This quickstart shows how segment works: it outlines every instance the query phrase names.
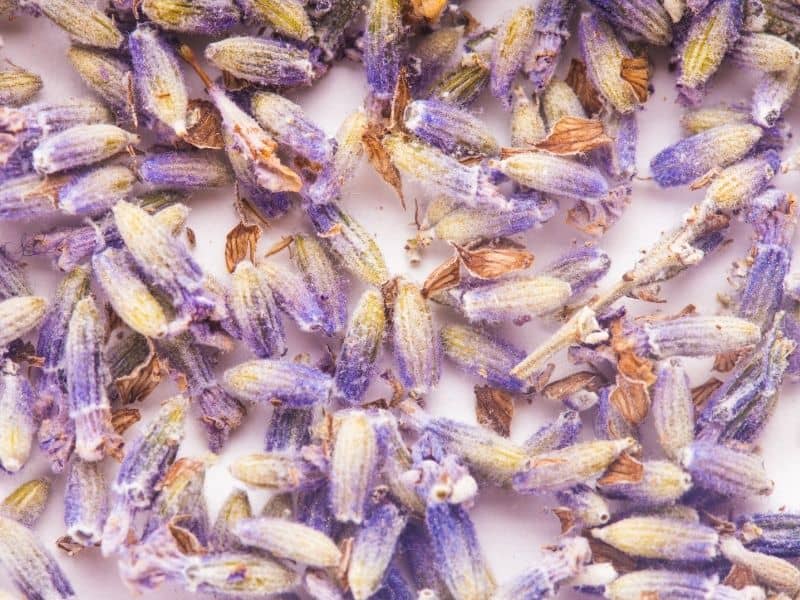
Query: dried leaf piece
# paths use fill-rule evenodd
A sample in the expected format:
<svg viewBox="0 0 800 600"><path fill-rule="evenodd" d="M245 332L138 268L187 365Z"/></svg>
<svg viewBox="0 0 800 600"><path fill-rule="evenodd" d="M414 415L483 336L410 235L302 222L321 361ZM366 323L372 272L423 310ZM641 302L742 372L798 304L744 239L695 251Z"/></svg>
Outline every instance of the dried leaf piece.
<svg viewBox="0 0 800 600"><path fill-rule="evenodd" d="M482 279L495 279L512 272L528 268L533 264L534 256L524 248L508 240L502 239L471 248L454 245L465 268L473 275Z"/></svg>
<svg viewBox="0 0 800 600"><path fill-rule="evenodd" d="M436 23L439 19L447 6L447 0L410 0L411 13L414 18L419 19L424 19L431 23Z"/></svg>
<svg viewBox="0 0 800 600"><path fill-rule="evenodd" d="M398 170L392 162L390 156L374 128L371 128L364 133L362 138L367 156L370 163L383 180L395 190L400 200L402 208L405 209L405 203L402 191L402 184Z"/></svg>
<svg viewBox="0 0 800 600"><path fill-rule="evenodd" d="M425 281L422 288L422 294L425 298L442 291L458 286L461 280L460 273L460 263L457 253L432 271Z"/></svg>
<svg viewBox="0 0 800 600"><path fill-rule="evenodd" d="M635 381L621 375L617 375L617 385L611 393L610 398L611 403L616 407L625 419L632 424L637 425L643 421L649 412L650 404L650 399L647 386L643 381Z"/></svg>
<svg viewBox="0 0 800 600"><path fill-rule="evenodd" d="M723 383L723 381L713 377L696 387L692 388L691 392L692 396L692 401L697 410L702 409L702 408L710 397Z"/></svg>
<svg viewBox="0 0 800 600"><path fill-rule="evenodd" d="M644 102L648 99L649 89L650 69L648 60L646 56L638 56L640 57L622 58L620 76L630 84L640 102Z"/></svg>
<svg viewBox="0 0 800 600"><path fill-rule="evenodd" d="M112 426L117 433L121 435L133 425L141 420L141 414L139 410L134 408L121 408L112 411L112 416L111 418Z"/></svg>
<svg viewBox="0 0 800 600"><path fill-rule="evenodd" d="M513 398L511 394L502 390L486 386L478 386L474 388L476 399L476 414L478 423L505 437L510 436L510 427L514 412Z"/></svg>
<svg viewBox="0 0 800 600"><path fill-rule="evenodd" d="M403 122L404 116L406 108L412 100L412 96L407 77L407 69L404 67L400 69L391 104L391 109L389 129L395 131Z"/></svg>
<svg viewBox="0 0 800 600"><path fill-rule="evenodd" d="M543 140L535 145L535 148L559 155L569 155L587 152L614 142L606 133L600 120L569 116L562 116L554 125L549 135Z"/></svg>
<svg viewBox="0 0 800 600"><path fill-rule="evenodd" d="M215 105L207 100L190 100L187 115L187 131L183 138L186 142L199 149L224 149L224 142L222 132L222 121L221 116Z"/></svg>
<svg viewBox="0 0 800 600"><path fill-rule="evenodd" d="M148 360L137 367L128 375L116 379L114 383L120 399L123 404L128 404L140 401L147 397L157 386L165 375L167 370L153 351Z"/></svg>
<svg viewBox="0 0 800 600"><path fill-rule="evenodd" d="M256 262L255 255L256 247L261 235L261 228L255 224L248 224L241 221L226 235L225 256L226 265L230 273L233 273L238 263L248 257L252 263Z"/></svg>
<svg viewBox="0 0 800 600"><path fill-rule="evenodd" d="M642 463L629 455L628 453L623 453L615 462L610 465L604 474L597 482L600 486L630 483L636 483L642 480L644 471L644 467Z"/></svg>
<svg viewBox="0 0 800 600"><path fill-rule="evenodd" d="M565 81L573 90L578 97L587 114L595 114L599 113L603 106L603 102L599 93L588 78L585 64L581 61L577 59L572 59Z"/></svg>

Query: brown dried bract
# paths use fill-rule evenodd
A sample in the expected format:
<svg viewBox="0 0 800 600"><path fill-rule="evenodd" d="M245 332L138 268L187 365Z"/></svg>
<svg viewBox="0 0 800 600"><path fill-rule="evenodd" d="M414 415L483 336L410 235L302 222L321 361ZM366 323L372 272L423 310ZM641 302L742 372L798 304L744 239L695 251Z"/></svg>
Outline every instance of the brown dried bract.
<svg viewBox="0 0 800 600"><path fill-rule="evenodd" d="M458 286L461 280L460 273L460 263L457 253L432 271L423 284L421 291L422 295L426 298L439 292Z"/></svg>
<svg viewBox="0 0 800 600"><path fill-rule="evenodd" d="M697 410L701 410L710 397L723 383L722 381L713 377L691 390L693 404Z"/></svg>
<svg viewBox="0 0 800 600"><path fill-rule="evenodd" d="M514 404L512 395L502 390L485 386L476 386L474 390L476 399L476 415L478 423L505 437L509 437L511 423L514 413Z"/></svg>
<svg viewBox="0 0 800 600"><path fill-rule="evenodd" d="M589 544L591 550L593 563L606 563L610 562L618 573L623 574L636 570L637 564L635 559L615 548L595 538L589 533L585 531L585 536Z"/></svg>
<svg viewBox="0 0 800 600"><path fill-rule="evenodd" d="M744 353L739 351L733 351L725 353L716 356L713 367L714 370L721 373L725 373L731 371Z"/></svg>
<svg viewBox="0 0 800 600"><path fill-rule="evenodd" d="M542 395L547 399L553 401L560 401L577 392L585 390L586 391L596 392L607 383L603 377L596 373L588 371L581 371L567 376L549 384L543 390Z"/></svg>
<svg viewBox="0 0 800 600"><path fill-rule="evenodd" d="M410 0L409 4L412 16L417 19L423 19L429 22L434 23L438 21L448 4L447 0Z"/></svg>
<svg viewBox="0 0 800 600"><path fill-rule="evenodd" d="M190 100L187 115L187 131L183 139L194 147L202 149L224 149L224 144L222 129L222 121L220 113L211 102L203 100Z"/></svg>
<svg viewBox="0 0 800 600"><path fill-rule="evenodd" d="M112 411L111 420L112 426L117 434L121 435L133 425L141 420L141 414L139 410L134 408L120 408Z"/></svg>
<svg viewBox="0 0 800 600"><path fill-rule="evenodd" d="M566 507L557 507L552 509L552 513L558 518L561 528L561 534L565 534L570 532L574 528L576 521L573 511Z"/></svg>
<svg viewBox="0 0 800 600"><path fill-rule="evenodd" d="M73 557L80 553L84 548L84 546L76 541L70 536L62 536L56 540L56 546L70 557Z"/></svg>
<svg viewBox="0 0 800 600"><path fill-rule="evenodd" d="M405 209L405 203L402 188L402 184L399 172L391 161L389 154L383 145L380 137L374 128L370 128L362 137L364 148L370 163L383 180L395 190L400 200L402 208Z"/></svg>
<svg viewBox="0 0 800 600"><path fill-rule="evenodd" d="M645 102L649 94L649 87L650 71L649 62L646 56L640 56L631 58L622 58L620 76L631 85L640 102Z"/></svg>
<svg viewBox="0 0 800 600"><path fill-rule="evenodd" d="M412 100L412 96L407 77L407 70L404 66L399 72L391 104L391 108L389 125L389 129L393 131L401 129L404 119L404 114L407 106Z"/></svg>
<svg viewBox="0 0 800 600"><path fill-rule="evenodd" d="M585 64L581 61L576 59L572 59L568 73L564 81L573 89L582 105L588 114L598 114L603 107L602 99L599 93L588 78Z"/></svg>
<svg viewBox="0 0 800 600"><path fill-rule="evenodd" d="M641 481L643 476L643 464L639 461L632 457L627 453L623 453L615 462L610 465L602 477L596 482L600 485L612 485L619 484L636 483Z"/></svg>
<svg viewBox="0 0 800 600"><path fill-rule="evenodd" d="M629 423L636 425L642 423L648 414L651 405L647 384L641 381L634 381L622 375L618 375L615 387L611 393L609 399L612 404Z"/></svg>
<svg viewBox="0 0 800 600"><path fill-rule="evenodd" d="M622 321L618 319L611 324L609 329L611 334L611 346L618 358L618 371L627 378L634 381L643 383L648 386L653 384L656 379L653 362L636 354L633 342L625 337L622 331Z"/></svg>
<svg viewBox="0 0 800 600"><path fill-rule="evenodd" d="M528 268L534 263L534 256L525 248L506 239L500 239L488 243L469 247L454 246L463 265L472 275L482 279L495 279L512 272Z"/></svg>
<svg viewBox="0 0 800 600"><path fill-rule="evenodd" d="M738 590L744 589L745 587L758 585L758 583L751 568L741 565L734 564L726 576L722 583Z"/></svg>
<svg viewBox="0 0 800 600"><path fill-rule="evenodd" d="M168 528L179 550L185 555L198 555L206 553L206 549L192 532L185 528L179 525L181 518L179 515L168 524Z"/></svg>
<svg viewBox="0 0 800 600"><path fill-rule="evenodd" d="M130 404L143 400L154 390L166 374L167 370L153 350L150 342L148 341L151 351L148 359L136 367L128 374L116 379L114 384L122 404Z"/></svg>
<svg viewBox="0 0 800 600"><path fill-rule="evenodd" d="M562 116L553 126L548 136L533 147L558 155L568 155L584 153L614 142L605 132L601 120L569 116Z"/></svg>
<svg viewBox="0 0 800 600"><path fill-rule="evenodd" d="M261 228L255 224L247 224L241 221L226 235L225 256L226 264L228 271L232 273L235 269L237 264L246 258L250 258L251 262L255 262L255 255L256 247L261 235Z"/></svg>

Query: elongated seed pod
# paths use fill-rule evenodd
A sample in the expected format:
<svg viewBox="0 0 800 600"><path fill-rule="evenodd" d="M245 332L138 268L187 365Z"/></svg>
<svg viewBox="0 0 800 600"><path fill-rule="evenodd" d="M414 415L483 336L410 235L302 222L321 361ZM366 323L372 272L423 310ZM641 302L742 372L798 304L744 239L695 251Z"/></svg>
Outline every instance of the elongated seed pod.
<svg viewBox="0 0 800 600"><path fill-rule="evenodd" d="M18 486L0 502L0 515L18 522L27 527L32 528L39 519L44 511L50 492L51 485L49 480L44 477L27 481Z"/></svg>
<svg viewBox="0 0 800 600"><path fill-rule="evenodd" d="M364 411L352 410L341 416L336 433L331 461L330 501L333 514L338 521L359 523L363 522L366 502L369 495L378 464L379 456L377 433L368 415Z"/></svg>
<svg viewBox="0 0 800 600"><path fill-rule="evenodd" d="M386 320L382 296L376 290L367 290L362 295L354 311L337 358L332 395L335 400L347 405L356 405L360 404L372 379L381 344L385 334Z"/></svg>
<svg viewBox="0 0 800 600"><path fill-rule="evenodd" d="M303 3L299 0L237 0L243 10L245 18L261 25L268 25L281 34L304 42L315 33ZM335 7L330 10L337 10Z"/></svg>
<svg viewBox="0 0 800 600"><path fill-rule="evenodd" d="M302 331L318 331L324 329L326 318L323 308L319 304L316 295L310 290L302 276L276 263L265 261L260 263L257 267L261 273L265 275L278 307L284 312L291 317Z"/></svg>
<svg viewBox="0 0 800 600"><path fill-rule="evenodd" d="M566 489L577 484L583 483L601 473L625 451L637 449L638 443L632 437L614 440L599 440L579 443L557 450L542 453L530 458L513 478L513 488L520 493L539 494Z"/></svg>
<svg viewBox="0 0 800 600"><path fill-rule="evenodd" d="M391 503L386 503L374 508L359 530L355 538L347 572L348 584L355 600L367 600L379 587L392 558L397 541L406 524L407 518Z"/></svg>
<svg viewBox="0 0 800 600"><path fill-rule="evenodd" d="M275 359L262 359L249 361L228 369L223 376L222 384L228 392L241 400L255 403L277 400L290 407L303 408L326 403L332 382L330 377L314 367Z"/></svg>
<svg viewBox="0 0 800 600"><path fill-rule="evenodd" d="M241 14L234 0L194 0L190 3L183 0L143 0L140 6L141 11L153 22L163 29L183 33L201 35L219 36L237 25L241 19Z"/></svg>
<svg viewBox="0 0 800 600"><path fill-rule="evenodd" d="M535 317L555 311L567 301L572 293L570 284L560 279L545 275L540 276L514 277L483 283L461 293L459 308L471 322L497 322L515 320L523 322Z"/></svg>
<svg viewBox="0 0 800 600"><path fill-rule="evenodd" d="M118 30L113 21L98 9L92 6L88 6L78 0L21 0L19 3L21 7L40 11L58 26L68 33L73 41L89 46L111 49L119 49L126 37Z"/></svg>
<svg viewBox="0 0 800 600"><path fill-rule="evenodd" d="M277 557L290 559L309 566L325 568L337 566L341 559L341 553L332 539L310 527L282 519L262 517L250 519L243 519L234 526L234 531L242 543L269 551Z"/></svg>
<svg viewBox="0 0 800 600"><path fill-rule="evenodd" d="M186 119L188 108L188 93L176 52L160 35L154 27L146 25L139 25L129 38L129 45L133 64L134 84L138 101L144 112L157 122L162 124L178 137L184 136L187 130Z"/></svg>
<svg viewBox="0 0 800 600"><path fill-rule="evenodd" d="M768 477L763 465L763 461L759 456L705 441L696 441L683 450L680 459L683 466L691 473L696 485L726 496L745 497L752 495L769 495L775 485Z"/></svg>
<svg viewBox="0 0 800 600"><path fill-rule="evenodd" d="M304 235L296 235L293 239L293 243L290 249L291 257L296 267L302 274L310 291L314 294L325 315L323 332L329 336L342 331L345 327L347 319L347 299L344 279L339 272L320 241L315 237Z"/></svg>
<svg viewBox="0 0 800 600"><path fill-rule="evenodd" d="M269 489L279 493L286 492L292 492L317 487L324 476L315 467L296 452L290 450L248 455L241 457L232 463L230 469L232 475L246 484Z"/></svg>
<svg viewBox="0 0 800 600"><path fill-rule="evenodd" d="M542 151L531 151L512 155L497 162L496 167L499 171L518 183L545 193L550 193L570 198L581 199L589 202L598 200L609 192L609 186L602 174L593 168L567 158Z"/></svg>
<svg viewBox="0 0 800 600"><path fill-rule="evenodd" d="M6 69L0 70L0 104L10 106L19 106L27 103L41 90L43 83L41 77L38 75L20 68L11 67Z"/></svg>
<svg viewBox="0 0 800 600"><path fill-rule="evenodd" d="M135 126L137 121L132 91L133 87L133 77L132 68L130 64L104 51L80 46L72 46L67 53L71 63L86 85L99 96L108 106L114 114L118 124L124 127Z"/></svg>
<svg viewBox="0 0 800 600"><path fill-rule="evenodd" d="M88 462L98 461L108 454L119 453L123 439L114 431L111 421L110 403L106 391L110 376L103 352L104 333L100 314L91 296L77 302L70 321L65 349L65 357L69 414L75 425L76 437L76 452L81 459Z"/></svg>
<svg viewBox="0 0 800 600"><path fill-rule="evenodd" d="M263 38L241 36L243 37L231 37L209 44L205 51L206 58L218 67L240 78L263 86L292 87L311 84L314 77L314 66L311 61L309 52L280 41Z"/></svg>
<svg viewBox="0 0 800 600"><path fill-rule="evenodd" d="M366 25L364 39L364 54L363 58L368 83L372 92L379 98L389 98L394 91L399 73L402 57L401 49L402 37L402 3L398 0L369 0L366 15Z"/></svg>
<svg viewBox="0 0 800 600"><path fill-rule="evenodd" d="M498 144L488 127L478 118L466 110L452 104L439 100L431 99L429 100L415 100L406 107L404 118L405 127L424 141L450 154L460 155L465 154L495 154L498 150Z"/></svg>
<svg viewBox="0 0 800 600"><path fill-rule="evenodd" d="M3 362L0 374L0 413L3 417L0 421L0 469L9 473L14 473L20 470L26 463L30 455L36 428L34 411L36 399L32 388L26 377L19 373L19 366L7 358Z"/></svg>
<svg viewBox="0 0 800 600"><path fill-rule="evenodd" d="M502 102L506 107L510 107L510 91L516 76L522 68L533 41L533 37L535 21L535 13L532 7L524 5L516 9L503 23L495 36L492 57L490 87L493 96Z"/></svg>
<svg viewBox="0 0 800 600"><path fill-rule="evenodd" d="M713 528L696 523L675 519L652 516L626 518L601 528L592 529L590 535L630 555L645 558L699 562L711 560L718 555L717 547L719 536Z"/></svg>
<svg viewBox="0 0 800 600"><path fill-rule="evenodd" d="M0 301L0 347L6 346L14 340L24 335L37 326L45 316L47 308L46 299L36 296L19 296Z"/></svg>
<svg viewBox="0 0 800 600"><path fill-rule="evenodd" d="M141 180L154 188L191 191L224 186L232 183L232 175L227 162L216 153L197 151L179 151L149 154L138 164L138 173Z"/></svg>
<svg viewBox="0 0 800 600"><path fill-rule="evenodd" d="M658 363L656 374L656 379L652 393L652 409L657 436L660 444L666 455L673 460L677 460L682 449L689 445L694 439L694 407L688 377L679 362L675 359Z"/></svg>
<svg viewBox="0 0 800 600"><path fill-rule="evenodd" d="M751 571L757 580L773 590L790 594L797 594L800 589L800 570L790 562L782 558L771 556L746 549L740 541L732 536L723 536L720 541L720 551L723 556L734 564L746 568Z"/></svg>
<svg viewBox="0 0 800 600"><path fill-rule="evenodd" d="M434 329L430 309L422 295L418 286L404 279L398 279L396 297L394 303L392 323L392 340L395 357L398 365L400 381L412 395L423 395L433 389L438 383L441 372L441 348L439 340Z"/></svg>
<svg viewBox="0 0 800 600"><path fill-rule="evenodd" d="M336 257L343 266L365 282L372 285L381 285L387 281L389 276L384 256L375 238L358 222L332 202L307 207L307 213L323 245Z"/></svg>
<svg viewBox="0 0 800 600"><path fill-rule="evenodd" d="M0 563L26 598L37 598L57 600L74 598L75 594L70 583L53 557L40 543L33 532L21 524L4 516L0 516Z"/></svg>
<svg viewBox="0 0 800 600"><path fill-rule="evenodd" d="M99 544L101 540L105 521L108 511L108 497L106 483L99 463L95 462L91 463L80 460L74 460L71 465L68 475L64 503L64 522L67 529L67 534L72 540L85 547L89 547Z"/></svg>
<svg viewBox="0 0 800 600"><path fill-rule="evenodd" d="M109 124L93 124L89 125L78 125L47 137L33 150L33 165L39 173L46 175L79 167L87 166L104 160L124 151L130 145L138 143L139 139L136 135Z"/></svg>
<svg viewBox="0 0 800 600"><path fill-rule="evenodd" d="M232 332L234 336L242 340L260 359L284 355L287 349L285 333L275 300L266 275L246 259L238 264L232 278L232 285L229 295L228 302L232 320L235 324Z"/></svg>

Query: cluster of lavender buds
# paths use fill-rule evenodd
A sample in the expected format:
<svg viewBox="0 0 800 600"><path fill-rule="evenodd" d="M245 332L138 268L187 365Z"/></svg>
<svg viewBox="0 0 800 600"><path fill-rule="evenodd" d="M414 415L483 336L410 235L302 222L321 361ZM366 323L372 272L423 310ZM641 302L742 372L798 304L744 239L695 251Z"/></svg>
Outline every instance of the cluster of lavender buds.
<svg viewBox="0 0 800 600"><path fill-rule="evenodd" d="M800 378L800 275L791 271L798 198L773 185L773 177L800 166L800 152L781 158L791 136L786 113L800 85L800 2L791 0L542 0L511 7L499 22L482 24L460 0L66 0L0 0L2 20L46 19L70 38L68 60L87 89L86 97L42 100L55 73L36 74L9 62L0 72L0 220L31 233L0 246L0 474L13 490L0 505L0 597L45 600L99 597L66 575L90 553L114 566L127 589L138 595L165 586L212 597L338 600L546 600L566 590L617 600L790 600L800 596L800 507L753 508L776 487L761 457L762 436L778 404L784 380ZM507 494L517 504L545 502L552 513L533 526L554 533L550 544L513 577L498 577L477 533L473 508L486 492ZM351 183L367 161L415 222L404 251L415 267L441 249L450 256L424 276L411 269L393 273L376 236L353 216ZM635 199L633 189L646 185L701 194L676 224L656 224L660 234L613 279L604 237ZM751 248L733 264L718 310L642 310L663 301L661 287L738 237L751 240ZM297 102L296 89L314 86L343 60L363 64L364 100L330 135ZM654 93L652 71L666 68L667 48L676 91L683 137L649 157L649 172L637 177L640 114ZM216 212L235 211L239 223L223 236L225 272L199 261L187 203L194 193L218 187ZM425 403L435 391L452 396L443 373L452 367L474 384L474 420L459 420ZM562 207L576 238L540 264L523 234L545 226ZM704 101L724 68L752 71L752 92L726 105ZM63 537L49 539L36 529L56 476L63 477ZM525 439L514 416L528 401L556 410ZM51 265L60 280L53 293L37 294L26 264ZM240 425L266 416L264 442L241 454ZM209 452L186 454L191 418L196 418ZM205 477L222 465L235 484L227 497ZM495 131L477 106L479 100L507 117L507 131ZM549 334L521 344L515 329L533 321ZM257 492L269 495L263 509L251 507ZM275 238L266 253L258 244L266 233ZM170 378L177 390L157 389Z"/></svg>

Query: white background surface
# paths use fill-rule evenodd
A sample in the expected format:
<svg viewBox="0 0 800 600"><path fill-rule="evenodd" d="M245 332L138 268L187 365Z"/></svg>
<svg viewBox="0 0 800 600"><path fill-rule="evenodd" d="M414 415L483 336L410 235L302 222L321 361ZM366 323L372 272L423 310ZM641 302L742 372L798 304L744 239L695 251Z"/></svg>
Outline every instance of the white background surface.
<svg viewBox="0 0 800 600"><path fill-rule="evenodd" d="M621 220L598 244L612 255L612 269L605 281L612 281L630 266L638 250L648 246L662 230L675 224L684 210L703 195L683 189L661 190L647 178L649 159L660 149L681 137L672 74L667 72L667 52L651 52L656 68L654 94L639 116L640 142L637 154L640 178L634 182L633 202ZM558 536L558 521L545 510L555 504L551 498L523 497L497 489L482 490L472 513L484 551L499 582L514 576L535 560L538 548ZM343 206L377 236L392 274L404 274L420 283L449 253L444 243L436 242L420 266L410 267L403 250L404 241L414 235L412 208L403 213L394 194L364 162L343 196ZM25 16L0 26L5 45L1 56L44 76L45 84L40 100L88 94L64 55L69 43L65 34L45 20ZM776 484L773 496L742 505L751 508L800 508L797 458L800 423L796 384L786 384L776 414L762 437L764 461ZM98 551L89 550L72 559L54 549L53 542L63 534L63 478L54 478L50 503L35 532L54 551L81 599L126 598L130 595L118 579L114 561L102 559ZM718 310L715 293L731 291L725 280L728 265L746 253L750 231L738 223L729 230L735 240L696 269L663 286L668 305L635 304L637 311L670 310L692 303L708 313ZM361 65L343 61L311 89L291 94L331 136L343 118L361 103L366 89ZM197 236L196 255L205 268L227 281L223 252L225 234L236 224L232 188L194 196L189 224ZM206 492L212 518L232 487L238 485L228 474L227 466L235 456L262 450L268 408L253 408L207 476ZM474 422L473 381L446 364L440 387L426 399L430 412ZM563 222L570 203L564 202L558 215L542 229L523 236L530 250L536 255L535 272L583 237ZM728 66L718 74L710 100L748 101L755 76ZM519 442L561 409L538 399L531 404L517 402L511 437ZM522 327L507 326L503 334L523 348L532 349L557 325L535 321ZM508 116L487 92L476 106L503 144L508 144ZM60 277L45 259L28 260L34 291L49 297ZM297 210L265 231L260 246L261 253L282 236L308 227ZM4 495L24 480L48 474L48 467L38 451L20 475L12 477L0 474L0 495ZM518 2L481 2L473 0L464 4L482 23L492 24ZM284 319L290 334L290 356L305 351L321 356L321 339L297 332L288 319ZM206 453L201 425L193 418L188 421L188 437L181 450L182 456L198 456ZM0 225L0 240L16 251L24 234L40 230L42 223L30 226ZM141 407L145 423L160 401L175 392L171 381L163 382ZM707 380L710 361L697 361L693 366L693 386ZM189 594L166 587L148 596L155 599L189 598ZM778 185L797 192L798 175L779 176ZM218 371L247 357L242 350L225 358ZM266 494L251 489L250 495L255 511L260 510ZM369 391L371 399L387 395L389 390L379 381ZM788 113L789 122L800 126L800 110L796 107ZM584 436L591 437L591 413L584 415ZM186 72L197 97L203 96L194 76ZM440 324L451 316L437 307L435 317ZM645 440L652 439L652 426L647 422L642 430ZM0 588L11 589L11 583L0 573ZM567 56L575 55L575 39L567 47ZM563 58L559 73L563 76L570 60ZM355 283L351 298L356 298L362 288ZM407 199L412 201L414 189L407 188ZM659 456L649 443L650 456ZM117 468L109 464L110 478Z"/></svg>

